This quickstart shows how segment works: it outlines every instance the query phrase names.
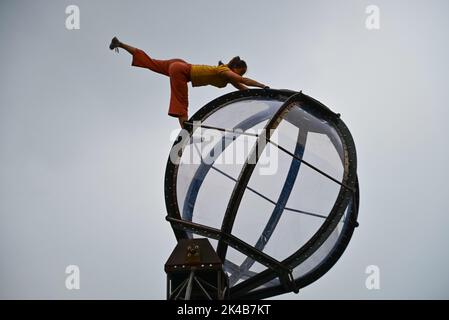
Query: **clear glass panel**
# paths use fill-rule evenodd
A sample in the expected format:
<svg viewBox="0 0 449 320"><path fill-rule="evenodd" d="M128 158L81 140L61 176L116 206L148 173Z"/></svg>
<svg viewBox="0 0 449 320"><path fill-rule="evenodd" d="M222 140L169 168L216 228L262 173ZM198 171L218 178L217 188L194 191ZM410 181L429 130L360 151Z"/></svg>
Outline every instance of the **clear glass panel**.
<svg viewBox="0 0 449 320"><path fill-rule="evenodd" d="M218 172L212 169L208 173L199 190L194 206L193 217L192 221L201 224L219 229L221 228L224 215L230 197L235 184L234 182ZM211 189L215 192L210 192Z"/></svg>
<svg viewBox="0 0 449 320"><path fill-rule="evenodd" d="M247 135L240 135L208 128L198 127L188 141L183 151L177 174L177 197L179 209L183 219L217 228L221 227L222 219L233 188L240 172L247 155L256 141L256 137ZM273 100L241 100L227 105L219 109L205 119L200 125L229 129L240 129L244 132L254 133L265 126L267 122L284 102Z"/></svg>
<svg viewBox="0 0 449 320"><path fill-rule="evenodd" d="M234 225L233 234L278 259L283 260L295 252L318 230L333 207L340 189L340 185L269 143L260 159L252 175L246 191L243 197ZM321 120L302 111L298 112L294 111L300 108L293 108L294 115L287 114L288 121L282 121L273 135L273 140L282 147L338 180L341 181L343 176L343 167L337 151L326 134L305 131L305 128L322 128Z"/></svg>
<svg viewBox="0 0 449 320"><path fill-rule="evenodd" d="M285 121L290 123L295 126L299 128L304 132L308 132L319 133L324 135L328 137L333 147L337 152L342 162L344 157L343 151L342 142L337 132L333 126L328 122L309 113L302 108L298 105L290 109L290 111L283 117ZM291 134L285 134L285 136L291 136ZM282 132L288 132L286 130Z"/></svg>
<svg viewBox="0 0 449 320"><path fill-rule="evenodd" d="M248 123L258 123L264 120L271 118L283 103L283 101L271 100L249 100L247 99L234 102L223 106L207 117L203 122L204 125L212 126L230 129L237 128L246 129Z"/></svg>
<svg viewBox="0 0 449 320"><path fill-rule="evenodd" d="M246 242L254 246L262 234L269 218L269 215L276 206L256 193L252 192L247 189L244 194L237 214L232 232L233 235Z"/></svg>
<svg viewBox="0 0 449 320"><path fill-rule="evenodd" d="M214 167L235 180L237 179L247 158L254 146L257 140L256 134L260 134L261 130L267 125L268 119L255 125L244 132L252 135L227 133L226 136L232 143L228 145L224 151L217 158L214 163Z"/></svg>
<svg viewBox="0 0 449 320"><path fill-rule="evenodd" d="M293 275L295 279L303 277L317 268L320 264L324 262L340 240L341 235L346 222L347 217L349 208L351 207L351 202L346 209L340 221L337 226L328 238L319 249L302 263L293 269ZM279 279L275 278L269 282L264 284L252 290L253 291L264 288L280 285ZM263 272L266 268L262 270Z"/></svg>
<svg viewBox="0 0 449 320"><path fill-rule="evenodd" d="M322 225L334 206L341 186L313 168L297 159L302 159L337 180L342 182L344 170L342 162L343 154L342 144L336 131L332 127L326 128L329 124L305 112L298 107L293 107L273 133L271 141L288 151L283 151L272 144L267 145L265 152L261 157L251 177L237 214L233 230L234 235L274 258L281 261L289 257L305 244L318 230ZM330 250L338 237L337 229L325 243L319 254L312 256L317 259ZM240 267L240 272L244 273L252 268L254 261L248 257ZM310 265L316 265L317 261L310 260ZM278 283L274 281L267 286Z"/></svg>
<svg viewBox="0 0 449 320"><path fill-rule="evenodd" d="M240 252L231 247L228 247L227 252L227 258L225 263L226 269L225 267L225 271L229 273L230 276L235 273L237 269L243 262L246 258L246 256Z"/></svg>
<svg viewBox="0 0 449 320"><path fill-rule="evenodd" d="M320 265L332 251L339 240L347 217L348 211L352 204L349 204L344 213L340 221L337 226L332 233L325 242L321 245L319 249L302 263L293 270L293 274L295 278L303 277L305 275Z"/></svg>

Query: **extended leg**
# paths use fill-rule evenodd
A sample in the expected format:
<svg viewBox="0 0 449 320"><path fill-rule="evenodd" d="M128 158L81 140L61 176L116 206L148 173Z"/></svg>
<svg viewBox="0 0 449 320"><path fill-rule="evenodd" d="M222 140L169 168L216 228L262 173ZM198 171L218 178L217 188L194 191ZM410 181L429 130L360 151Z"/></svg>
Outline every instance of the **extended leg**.
<svg viewBox="0 0 449 320"><path fill-rule="evenodd" d="M112 50L120 48L123 48L133 56L132 66L140 67L149 69L154 72L169 76L169 68L172 63L177 62L182 62L186 63L183 59L174 59L164 60L154 59L149 56L142 50L131 46L119 41L115 36L111 42L109 48Z"/></svg>
<svg viewBox="0 0 449 320"><path fill-rule="evenodd" d="M119 47L124 49L128 52L133 55L136 51L136 48L133 47L124 43L120 42L119 43Z"/></svg>
<svg viewBox="0 0 449 320"><path fill-rule="evenodd" d="M135 52L136 50L137 49L133 47L124 43L120 42L118 38L116 37L114 37L111 41L109 48L112 50L119 48L123 48L124 49L128 52L133 55Z"/></svg>

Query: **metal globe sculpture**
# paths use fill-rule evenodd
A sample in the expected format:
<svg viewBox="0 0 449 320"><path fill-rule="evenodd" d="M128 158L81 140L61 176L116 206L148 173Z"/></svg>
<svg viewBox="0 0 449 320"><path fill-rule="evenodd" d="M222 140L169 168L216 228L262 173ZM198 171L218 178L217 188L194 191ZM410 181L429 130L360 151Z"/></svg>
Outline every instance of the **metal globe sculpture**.
<svg viewBox="0 0 449 320"><path fill-rule="evenodd" d="M166 271L170 275L186 268L190 270L181 281L169 284L167 298L192 298L192 286L199 285L210 299L261 299L288 292L295 292L318 279L334 265L346 248L357 224L359 194L355 145L348 129L338 115L316 100L302 93L288 90L254 89L226 94L208 103L191 118L173 145L167 164L165 178L165 196L168 220L180 245L178 252L173 253L166 265ZM195 273L208 268L216 270L216 264L222 265L222 278L215 284L218 294L213 296L207 287L215 287L206 280L195 277ZM199 238L207 238L211 245L199 245ZM202 258L199 251L201 246L207 247Z"/></svg>

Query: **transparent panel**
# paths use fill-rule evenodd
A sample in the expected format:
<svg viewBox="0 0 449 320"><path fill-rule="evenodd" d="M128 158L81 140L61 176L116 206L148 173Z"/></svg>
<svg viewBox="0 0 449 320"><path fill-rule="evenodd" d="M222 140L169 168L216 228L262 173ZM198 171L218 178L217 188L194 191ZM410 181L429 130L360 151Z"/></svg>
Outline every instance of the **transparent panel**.
<svg viewBox="0 0 449 320"><path fill-rule="evenodd" d="M254 246L263 232L270 213L275 209L275 205L257 194L253 192L246 190L243 196L239 210L235 220L234 226L232 232L233 235L246 242Z"/></svg>
<svg viewBox="0 0 449 320"><path fill-rule="evenodd" d="M220 229L221 227L225 211L228 204L228 200L231 194L235 184L234 182L215 170L210 170L207 175L200 188L195 203L192 221L201 224ZM210 192L211 189L215 192ZM210 206L212 202L213 206Z"/></svg>
<svg viewBox="0 0 449 320"><path fill-rule="evenodd" d="M196 127L194 132L184 147L177 174L177 197L179 209L183 219L217 228L221 227L221 224L229 198L247 155L252 148L257 138L253 135L239 134L243 132L253 134L265 126L267 122L284 102L273 100L241 100L227 105L217 110L206 118L201 125L226 129L238 129L237 133L225 132L212 128Z"/></svg>
<svg viewBox="0 0 449 320"><path fill-rule="evenodd" d="M228 247L227 254L227 258L225 263L226 269L225 267L225 271L229 273L230 276L237 271L240 265L242 264L246 257L245 255L231 247ZM232 268L229 266L233 266Z"/></svg>
<svg viewBox="0 0 449 320"><path fill-rule="evenodd" d="M236 180L240 174L244 163L246 162L247 158L254 146L257 140L257 136L266 125L268 120L259 123L244 132L251 135L226 133L226 138L232 142L224 150L219 156L214 163L215 168L228 175Z"/></svg>
<svg viewBox="0 0 449 320"><path fill-rule="evenodd" d="M271 100L256 100L241 100L225 105L207 117L203 122L204 125L212 126L230 129L237 128L246 129L247 123L249 122L258 123L264 120L271 118L283 103L283 101Z"/></svg>
<svg viewBox="0 0 449 320"><path fill-rule="evenodd" d="M319 249L302 263L293 270L293 274L295 278L302 277L317 267L324 261L334 248L340 238L340 236L344 227L345 221L347 217L348 211L351 206L351 202L346 209L340 221L337 226L332 233L325 242L321 245Z"/></svg>
<svg viewBox="0 0 449 320"><path fill-rule="evenodd" d="M319 229L325 221L335 204L341 186L316 170L316 168L340 182L343 178L344 168L342 164L343 154L342 144L336 131L328 123L305 112L298 107L293 107L274 132L271 139L275 144L268 144L252 174L238 211L232 233L234 235L274 258L281 261L289 257L305 244ZM240 274L250 270L255 261L248 257L240 266ZM325 248L334 245L338 234L336 229L320 252L323 254L327 252ZM324 258L319 253L314 259ZM312 266L318 262L310 260ZM278 283L274 281L267 286Z"/></svg>
<svg viewBox="0 0 449 320"><path fill-rule="evenodd" d="M345 227L346 220L348 216L348 211L351 206L351 202L346 209L340 221L337 226L328 238L318 250L308 258L299 265L293 269L293 275L295 279L298 279L305 276L321 265L324 262L340 240L342 232ZM264 288L280 285L279 279L275 278L269 282L256 288L251 291L253 291ZM266 270L265 268L259 272Z"/></svg>
<svg viewBox="0 0 449 320"><path fill-rule="evenodd" d="M319 133L324 135L328 137L335 150L339 156L342 162L344 157L343 151L342 142L337 132L333 126L328 122L311 114L304 110L299 106L295 106L284 116L284 120L299 128L304 132L308 132ZM284 135L289 137L289 134ZM287 132L285 129L283 132Z"/></svg>

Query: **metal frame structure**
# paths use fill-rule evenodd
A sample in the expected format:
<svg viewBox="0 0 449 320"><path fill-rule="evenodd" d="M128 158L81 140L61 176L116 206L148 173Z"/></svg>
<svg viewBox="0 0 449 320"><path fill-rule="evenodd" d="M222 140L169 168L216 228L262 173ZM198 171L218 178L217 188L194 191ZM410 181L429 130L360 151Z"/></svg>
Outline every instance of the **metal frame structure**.
<svg viewBox="0 0 449 320"><path fill-rule="evenodd" d="M184 239L179 241L169 258L165 264L164 268L167 275L167 290L166 295L168 300L223 300L228 292L228 279L223 269L223 264L207 239Z"/></svg>
<svg viewBox="0 0 449 320"><path fill-rule="evenodd" d="M244 131L259 122L269 120L261 134L257 135L257 145L263 147L254 149L243 166L229 201L220 230L192 222L193 208L186 206L179 208L177 200L176 187L178 164L169 158L166 169L165 180L165 198L168 215L167 219L171 224L178 241L190 238L192 233L218 240L217 253L221 260L225 261L228 245L248 256L242 266L234 266L238 272L247 272L255 260L268 268L266 270L247 279L230 288L230 299L260 299L292 291L297 292L301 288L315 281L329 270L343 253L357 224L359 193L356 169L357 165L355 145L348 129L338 115L316 100L302 93L288 90L252 89L229 93L212 101L198 111L190 120L189 124L206 119L211 114L231 103L242 100L270 99L284 102L274 115L266 113L258 115L253 121L243 121L236 126ZM274 230L284 210L291 210L286 205L301 165L305 165L340 185L340 190L332 210L316 233L299 249L283 261L278 261L263 252L264 247ZM292 157L287 177L277 201L272 201L275 207L263 232L255 246L246 243L232 235L232 228L245 190L255 191L248 187L248 183L264 145L270 143ZM338 181L302 159L306 137L303 130L299 130L297 146L293 154L270 140L270 134L279 124L285 115L295 106L299 106L304 110L328 122L338 134L343 145L343 155L342 160L344 172L342 182ZM346 216L344 226L336 245L321 264L299 279L294 279L292 270L313 254L326 240L340 221L346 210ZM190 203L194 203L201 184L191 184L187 194ZM212 166L200 166L195 174L200 178L205 176ZM266 288L261 287L277 277L281 284ZM235 128L205 127L223 131L231 131ZM183 146L177 146L181 151L177 156L182 157ZM193 134L193 126L188 126L189 134ZM174 144L183 143L181 137ZM313 213L301 212L301 213L314 215Z"/></svg>

